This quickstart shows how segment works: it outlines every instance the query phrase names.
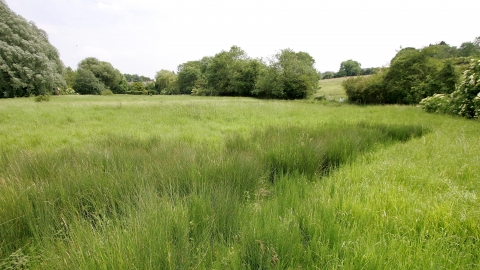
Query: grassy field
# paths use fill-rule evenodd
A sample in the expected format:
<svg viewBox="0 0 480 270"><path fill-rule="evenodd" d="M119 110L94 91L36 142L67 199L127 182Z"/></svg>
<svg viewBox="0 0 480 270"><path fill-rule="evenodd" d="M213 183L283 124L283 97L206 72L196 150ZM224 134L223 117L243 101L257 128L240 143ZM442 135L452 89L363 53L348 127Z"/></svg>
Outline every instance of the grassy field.
<svg viewBox="0 0 480 270"><path fill-rule="evenodd" d="M117 96L53 96L50 102L36 103L32 98L0 100L0 269L351 269L478 269L480 265L480 216L478 194L480 190L480 122L446 116L428 114L413 106L355 106L335 102L319 103L308 101L272 101L242 98L172 96Z"/></svg>
<svg viewBox="0 0 480 270"><path fill-rule="evenodd" d="M341 98L346 98L346 95L344 90L343 89L341 83L347 78L335 78L331 79L319 80L319 89L315 95L316 96L324 96L328 99L330 100L334 100L338 101Z"/></svg>

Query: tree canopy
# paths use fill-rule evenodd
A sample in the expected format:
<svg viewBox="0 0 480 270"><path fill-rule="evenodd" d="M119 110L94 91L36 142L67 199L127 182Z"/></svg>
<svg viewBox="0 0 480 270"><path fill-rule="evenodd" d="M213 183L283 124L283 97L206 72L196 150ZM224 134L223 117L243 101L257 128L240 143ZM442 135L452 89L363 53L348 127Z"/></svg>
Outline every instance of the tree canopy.
<svg viewBox="0 0 480 270"><path fill-rule="evenodd" d="M337 77L354 76L360 75L362 72L361 65L359 62L349 59L351 60L344 61L341 63L339 71L337 74Z"/></svg>
<svg viewBox="0 0 480 270"><path fill-rule="evenodd" d="M81 61L78 65L78 69L88 70L93 73L96 78L105 86L103 87L110 89L114 93L125 93L128 87L126 79L122 73L118 70L113 67L109 62L100 61L96 58L92 57L88 57ZM75 89L78 93L85 92L81 90ZM79 88L78 84L76 87Z"/></svg>
<svg viewBox="0 0 480 270"><path fill-rule="evenodd" d="M34 95L39 95L51 93L54 89L67 86L62 75L64 67L57 50L49 42L46 32L38 28L34 22L27 22L24 18L10 10L4 1L0 1L0 98L7 97L18 97Z"/></svg>

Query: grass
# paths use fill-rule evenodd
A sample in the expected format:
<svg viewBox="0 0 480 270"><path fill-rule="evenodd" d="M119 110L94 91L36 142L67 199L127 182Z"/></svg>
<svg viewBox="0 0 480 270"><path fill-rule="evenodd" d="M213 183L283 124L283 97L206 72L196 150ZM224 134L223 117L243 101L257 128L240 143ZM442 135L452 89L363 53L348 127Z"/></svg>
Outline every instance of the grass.
<svg viewBox="0 0 480 270"><path fill-rule="evenodd" d="M327 269L475 269L479 267L480 234L478 205L480 150L480 123L452 117L427 114L415 107L399 106L355 106L337 103L313 103L305 101L267 101L243 98L168 96L73 96L52 97L49 102L38 103L31 99L0 99L0 269L50 269L67 268L90 269L282 269L290 268Z"/></svg>
<svg viewBox="0 0 480 270"><path fill-rule="evenodd" d="M315 95L313 96L324 96L325 98L333 100L338 101L342 98L346 99L346 95L344 90L343 89L341 83L347 78L335 78L331 79L327 79L321 80L319 82L319 89Z"/></svg>

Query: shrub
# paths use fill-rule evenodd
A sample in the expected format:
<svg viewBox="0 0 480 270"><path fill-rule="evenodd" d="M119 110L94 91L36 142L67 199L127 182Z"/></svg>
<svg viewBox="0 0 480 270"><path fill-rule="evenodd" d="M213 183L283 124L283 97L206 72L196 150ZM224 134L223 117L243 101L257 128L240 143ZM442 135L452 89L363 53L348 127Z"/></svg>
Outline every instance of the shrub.
<svg viewBox="0 0 480 270"><path fill-rule="evenodd" d="M73 88L69 87L65 89L63 91L63 88L60 92L61 95L73 95L77 94Z"/></svg>
<svg viewBox="0 0 480 270"><path fill-rule="evenodd" d="M44 95L39 95L35 97L35 101L38 102L49 101L50 99L50 95L46 95L48 94Z"/></svg>
<svg viewBox="0 0 480 270"><path fill-rule="evenodd" d="M420 104L426 112L440 113L446 113L458 115L468 118L478 118L480 115L480 60L476 60L472 59L470 66L463 74L461 82L452 94L448 95L442 94L436 94L430 97L423 99Z"/></svg>
<svg viewBox="0 0 480 270"><path fill-rule="evenodd" d="M346 79L342 84L342 85L346 92L348 99L350 102L366 104L380 104L385 103L384 92L384 85L383 83L384 73L381 72L374 75L368 76L358 77L354 77Z"/></svg>
<svg viewBox="0 0 480 270"><path fill-rule="evenodd" d="M113 92L109 89L103 89L105 90L101 91L101 95L113 95Z"/></svg>
<svg viewBox="0 0 480 270"><path fill-rule="evenodd" d="M480 115L479 97L480 89L480 60L476 60L472 59L469 68L463 74L461 82L456 89L452 94L453 113L468 118L478 118Z"/></svg>
<svg viewBox="0 0 480 270"><path fill-rule="evenodd" d="M442 94L433 94L435 95L422 99L422 100L419 104L421 105L426 112L433 113L450 113L452 112L451 103L451 99L450 95Z"/></svg>

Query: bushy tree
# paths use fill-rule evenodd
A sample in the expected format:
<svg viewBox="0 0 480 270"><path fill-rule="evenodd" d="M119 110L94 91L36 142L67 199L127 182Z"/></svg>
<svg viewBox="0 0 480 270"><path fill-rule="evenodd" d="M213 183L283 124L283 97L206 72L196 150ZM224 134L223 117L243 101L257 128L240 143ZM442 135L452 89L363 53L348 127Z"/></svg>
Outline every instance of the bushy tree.
<svg viewBox="0 0 480 270"><path fill-rule="evenodd" d="M64 75L64 80L65 78L67 88L74 88L74 86L77 74L77 71L74 71L71 67L67 67L65 70Z"/></svg>
<svg viewBox="0 0 480 270"><path fill-rule="evenodd" d="M363 76L353 77L349 78L342 82L342 85L346 92L349 102L363 104L385 104L384 89L384 82L383 82L385 74L384 72L380 72L370 76Z"/></svg>
<svg viewBox="0 0 480 270"><path fill-rule="evenodd" d="M77 75L75 81L75 89L77 93L85 95L100 95L101 93L105 88L104 84L95 76L93 72L87 69L79 68L77 71Z"/></svg>
<svg viewBox="0 0 480 270"><path fill-rule="evenodd" d="M33 95L41 95L50 93L55 89L65 87L65 81L62 75L64 67L59 57L58 51L49 42L46 32L38 28L33 22L29 22L9 9L5 2L0 1L0 98L7 97L17 97Z"/></svg>
<svg viewBox="0 0 480 270"><path fill-rule="evenodd" d="M92 72L96 78L114 93L125 93L127 89L127 85L126 80L123 75L108 62L100 61L96 58L92 57L88 57L83 60L78 64L78 68L88 70ZM79 93L83 91L76 89Z"/></svg>
<svg viewBox="0 0 480 270"><path fill-rule="evenodd" d="M434 94L425 92L428 88L424 87L430 80L434 78L442 61L429 57L427 52L414 49L408 48L398 52L396 56L392 59L390 66L384 78L385 92L385 103L394 104L416 104L425 97Z"/></svg>
<svg viewBox="0 0 480 270"><path fill-rule="evenodd" d="M337 74L336 73L336 77L355 76L360 75L362 71L361 66L362 65L358 62L350 59L341 63L340 68Z"/></svg>
<svg viewBox="0 0 480 270"><path fill-rule="evenodd" d="M285 49L271 58L267 67L259 67L259 73L254 93L256 96L268 98L291 99L296 99L305 98L315 92L318 86L318 82L320 78L320 73L314 68L315 60L308 53L302 52L295 52L290 49Z"/></svg>
<svg viewBox="0 0 480 270"><path fill-rule="evenodd" d="M178 66L177 83L178 89L180 94L191 94L197 82L202 76L202 63L199 61L190 61Z"/></svg>
<svg viewBox="0 0 480 270"><path fill-rule="evenodd" d="M229 51L222 51L211 58L204 72L207 86L211 92L217 95L230 96L237 96L242 95L240 87L245 88L245 83L247 82L242 81L242 75L244 67L247 65L249 59L247 55L240 47L232 46ZM249 87L250 93L253 90L254 84Z"/></svg>
<svg viewBox="0 0 480 270"><path fill-rule="evenodd" d="M133 82L132 84L131 82L130 89L129 87L130 92L146 94L147 93L146 90L145 86L143 82Z"/></svg>
<svg viewBox="0 0 480 270"><path fill-rule="evenodd" d="M321 76L321 79L329 79L334 78L335 74L335 72L331 71L326 71L328 72L324 72Z"/></svg>
<svg viewBox="0 0 480 270"><path fill-rule="evenodd" d="M422 100L420 104L426 112L445 113L457 115L467 118L480 118L480 60L472 59L469 68L464 72L460 83L456 88L454 92L449 95L443 94L435 94Z"/></svg>
<svg viewBox="0 0 480 270"><path fill-rule="evenodd" d="M453 113L468 118L479 118L480 116L480 60L476 60L472 59L469 69L468 69L463 73L461 82L451 96L452 97Z"/></svg>
<svg viewBox="0 0 480 270"><path fill-rule="evenodd" d="M158 92L162 94L179 94L180 92L178 88L177 81L177 76L174 72L166 70L161 70L156 73L155 80L155 85L157 89Z"/></svg>

